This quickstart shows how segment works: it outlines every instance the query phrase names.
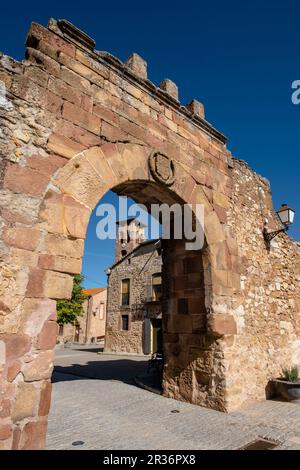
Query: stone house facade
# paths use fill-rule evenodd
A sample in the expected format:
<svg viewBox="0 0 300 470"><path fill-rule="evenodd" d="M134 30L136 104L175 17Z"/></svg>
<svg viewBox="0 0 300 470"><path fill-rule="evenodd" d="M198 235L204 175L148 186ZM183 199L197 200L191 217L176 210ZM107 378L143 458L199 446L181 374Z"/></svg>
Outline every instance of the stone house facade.
<svg viewBox="0 0 300 470"><path fill-rule="evenodd" d="M108 289L105 352L139 354L151 354L161 348L160 333L162 326L161 292L162 286L162 267L161 244L160 240L144 240L143 235L132 242L125 242L123 237L116 239L116 261L108 270Z"/></svg>
<svg viewBox="0 0 300 470"><path fill-rule="evenodd" d="M269 379L280 374L282 366L300 365L300 245L283 232L267 247L262 231L277 229L279 224L272 202L270 184L228 151L226 137L206 120L203 105L196 100L180 104L177 85L167 78L157 86L147 78L147 63L135 53L124 63L110 54L97 51L93 39L66 21L50 19L48 28L33 22L27 35L25 60L20 63L0 53L0 200L1 204L0 249L0 449L40 449L44 446L50 400L54 349L57 337L56 300L71 297L74 274L80 273L86 230L93 208L108 190L131 197L140 204L162 203L201 204L204 208L205 243L201 251L187 251L184 240L163 240L162 251L163 262L162 279L165 295L162 305L163 339L165 361L163 373L163 394L167 396L228 412L255 400L265 399Z"/></svg>
<svg viewBox="0 0 300 470"><path fill-rule="evenodd" d="M75 343L86 344L99 342L99 341L104 339L105 333L106 316L107 296L107 288L95 288L93 289L84 289L84 293L87 297L83 304L83 313L77 320L76 324L63 324L58 326L58 335L57 340L61 343Z"/></svg>

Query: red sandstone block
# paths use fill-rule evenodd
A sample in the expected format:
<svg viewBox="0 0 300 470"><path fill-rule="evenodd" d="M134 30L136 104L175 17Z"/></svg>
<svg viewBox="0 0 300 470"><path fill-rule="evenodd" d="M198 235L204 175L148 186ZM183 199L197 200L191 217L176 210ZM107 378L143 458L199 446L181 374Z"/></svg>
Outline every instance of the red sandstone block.
<svg viewBox="0 0 300 470"><path fill-rule="evenodd" d="M73 280L71 276L63 273L40 269L38 268L31 268L29 275L29 279L27 287L26 296L36 298L45 298L49 297L52 299L60 299L69 298L72 292Z"/></svg>
<svg viewBox="0 0 300 470"><path fill-rule="evenodd" d="M229 335L233 335L237 334L237 326L234 318L232 315L220 314L214 314L208 316L208 330L214 335L218 336Z"/></svg>
<svg viewBox="0 0 300 470"><path fill-rule="evenodd" d="M48 350L53 349L56 342L58 326L56 322L47 321L44 325L38 337L37 348L41 350Z"/></svg>
<svg viewBox="0 0 300 470"><path fill-rule="evenodd" d="M48 89L46 96L46 103L45 108L50 112L55 115L60 115L61 113L63 102L62 98L59 97L50 91Z"/></svg>
<svg viewBox="0 0 300 470"><path fill-rule="evenodd" d="M0 210L1 215L7 222L14 223L19 223L28 225L32 223L32 219L16 212L10 211L8 209L4 209L4 208Z"/></svg>
<svg viewBox="0 0 300 470"><path fill-rule="evenodd" d="M95 104L93 109L93 113L98 116L105 121L112 124L119 125L119 119L117 114L109 109L99 104Z"/></svg>
<svg viewBox="0 0 300 470"><path fill-rule="evenodd" d="M63 81L57 78L50 77L49 80L48 87L50 91L59 96L70 102L79 106L81 105L82 97L82 93L78 90L75 89Z"/></svg>
<svg viewBox="0 0 300 470"><path fill-rule="evenodd" d="M10 438L12 434L12 426L8 424L5 424L1 425L0 423L0 440L5 440Z"/></svg>
<svg viewBox="0 0 300 470"><path fill-rule="evenodd" d="M60 66L56 61L37 50L29 47L26 50L26 58L29 62L40 65L41 64L44 70L48 72L51 76L52 75L56 77L59 77L60 73Z"/></svg>
<svg viewBox="0 0 300 470"><path fill-rule="evenodd" d="M11 400L7 399L4 399L0 400L0 418L6 418L10 416L11 412L11 407L12 403Z"/></svg>
<svg viewBox="0 0 300 470"><path fill-rule="evenodd" d="M91 146L101 145L103 142L101 138L83 128L63 119L58 119L54 127L54 132L62 135L67 138L71 139L81 144L86 148L93 147Z"/></svg>
<svg viewBox="0 0 300 470"><path fill-rule="evenodd" d="M7 378L8 382L12 382L20 371L21 367L21 363L19 361L15 361L8 365L7 372Z"/></svg>
<svg viewBox="0 0 300 470"><path fill-rule="evenodd" d="M31 168L38 171L40 174L45 175L50 179L50 178L57 169L65 165L68 160L67 159L53 154L48 154L47 156L35 154L27 157L27 165Z"/></svg>
<svg viewBox="0 0 300 470"><path fill-rule="evenodd" d="M50 408L51 394L52 387L51 382L46 381L43 385L41 391L40 401L39 406L39 413L38 411L39 416L47 416Z"/></svg>
<svg viewBox="0 0 300 470"><path fill-rule="evenodd" d="M30 350L31 344L31 339L28 335L14 334L0 334L0 341L4 341L6 349L6 357L7 361L21 357Z"/></svg>
<svg viewBox="0 0 300 470"><path fill-rule="evenodd" d="M89 113L70 103L65 102L63 106L63 117L68 120L78 125L79 125L93 133L99 135L100 129L101 121L99 117Z"/></svg>
<svg viewBox="0 0 300 470"><path fill-rule="evenodd" d="M87 95L82 95L81 101L81 105L82 109L88 112L88 113L92 113L93 111L93 98Z"/></svg>
<svg viewBox="0 0 300 470"><path fill-rule="evenodd" d="M75 57L75 46L69 43L59 36L49 30L38 24L33 22L31 26L27 35L26 41L26 45L31 46L37 42L33 38L37 39L38 41L42 41L46 43L56 51L63 52L71 57ZM37 43L37 49L39 44Z"/></svg>
<svg viewBox="0 0 300 470"><path fill-rule="evenodd" d="M41 254L38 262L38 266L43 269L56 271L73 274L79 274L81 271L81 260L69 257L57 256L45 254Z"/></svg>
<svg viewBox="0 0 300 470"><path fill-rule="evenodd" d="M8 228L4 230L3 238L4 242L11 246L28 250L32 251L36 249L40 238L40 232L34 228L22 227L15 227L13 228Z"/></svg>
<svg viewBox="0 0 300 470"><path fill-rule="evenodd" d="M62 80L76 89L78 89L83 92L91 95L95 94L92 91L92 87L91 83L87 79L83 77L63 66L62 66L61 70L60 77Z"/></svg>
<svg viewBox="0 0 300 470"><path fill-rule="evenodd" d="M58 57L59 62L69 69L88 80L88 81L93 83L100 87L103 87L104 81L103 77L97 73L92 70L91 68L87 67L77 60L75 60L62 53L63 52L59 53L59 59Z"/></svg>
<svg viewBox="0 0 300 470"><path fill-rule="evenodd" d="M49 74L41 69L41 67L33 65L30 65L24 69L24 75L26 76L34 82L43 87L46 88L48 83L49 78Z"/></svg>
<svg viewBox="0 0 300 470"><path fill-rule="evenodd" d="M46 435L47 425L47 420L42 420L40 421L36 421L28 422L23 428L19 437L18 450L40 450L44 448Z"/></svg>
<svg viewBox="0 0 300 470"><path fill-rule="evenodd" d="M90 56L79 49L76 49L76 59L83 64L88 67L95 72L103 77L103 78L108 79L110 76L110 72L108 68L107 68L102 64L90 57Z"/></svg>
<svg viewBox="0 0 300 470"><path fill-rule="evenodd" d="M226 224L227 222L227 215L226 210L222 207L216 204L213 204L214 209L216 212L221 223Z"/></svg>
<svg viewBox="0 0 300 470"><path fill-rule="evenodd" d="M67 158L71 158L84 150L85 146L73 141L70 139L54 132L50 137L48 141L48 149L52 151L57 154Z"/></svg>
<svg viewBox="0 0 300 470"><path fill-rule="evenodd" d="M128 139L127 135L121 128L113 126L105 121L102 121L101 128L101 136L102 136L111 141L119 141Z"/></svg>
<svg viewBox="0 0 300 470"><path fill-rule="evenodd" d="M4 180L4 187L13 191L17 193L23 193L33 195L42 195L48 183L48 178L37 170L25 167L22 167L17 164L10 164L7 169Z"/></svg>

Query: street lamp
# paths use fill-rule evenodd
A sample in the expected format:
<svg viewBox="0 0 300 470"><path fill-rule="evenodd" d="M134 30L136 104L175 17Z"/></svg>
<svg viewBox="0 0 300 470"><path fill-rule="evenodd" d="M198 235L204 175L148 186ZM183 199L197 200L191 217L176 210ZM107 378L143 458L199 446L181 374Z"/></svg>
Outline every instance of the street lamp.
<svg viewBox="0 0 300 470"><path fill-rule="evenodd" d="M281 229L275 231L269 232L268 231L266 227L265 227L263 232L264 238L268 245L269 243L270 245L271 240L276 237L279 233L286 232L288 231L289 227L293 222L294 220L295 211L292 209L286 204L283 204L277 212L278 217L283 226Z"/></svg>

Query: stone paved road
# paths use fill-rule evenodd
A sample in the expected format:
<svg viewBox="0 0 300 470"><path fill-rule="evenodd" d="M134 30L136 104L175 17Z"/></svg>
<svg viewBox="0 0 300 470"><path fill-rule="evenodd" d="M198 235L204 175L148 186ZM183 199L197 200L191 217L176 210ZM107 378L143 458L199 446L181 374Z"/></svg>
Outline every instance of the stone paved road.
<svg viewBox="0 0 300 470"><path fill-rule="evenodd" d="M75 449L213 449L237 449L261 436L279 442L278 449L300 449L300 405L271 401L265 401L238 412L226 414L166 398L141 389L134 385L132 377L145 371L146 363L144 358L125 356L115 356L97 355L95 351L69 350L57 351L56 360L56 370L53 376L53 391L47 441L47 449L72 449L72 442L79 440L85 444ZM171 413L176 409L180 413ZM91 380L88 376L97 380Z"/></svg>

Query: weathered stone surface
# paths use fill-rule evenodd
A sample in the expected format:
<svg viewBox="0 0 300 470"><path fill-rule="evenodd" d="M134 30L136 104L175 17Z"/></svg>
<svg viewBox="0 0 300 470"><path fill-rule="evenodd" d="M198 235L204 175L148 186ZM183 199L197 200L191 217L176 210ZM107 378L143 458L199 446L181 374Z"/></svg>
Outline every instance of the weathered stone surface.
<svg viewBox="0 0 300 470"><path fill-rule="evenodd" d="M12 426L8 424L0 424L0 441L8 439L11 435L12 431Z"/></svg>
<svg viewBox="0 0 300 470"><path fill-rule="evenodd" d="M37 349L46 350L53 349L55 345L57 337L58 327L56 323L55 322L51 322L47 321L44 325L38 337Z"/></svg>
<svg viewBox="0 0 300 470"><path fill-rule="evenodd" d="M66 274L53 271L50 271L37 268L32 268L30 271L26 294L29 297L43 298L48 297L52 299L58 299L69 298L71 295L73 284L73 278Z"/></svg>
<svg viewBox="0 0 300 470"><path fill-rule="evenodd" d="M235 335L237 332L237 328L236 323L233 316L231 315L217 314L213 314L208 316L208 328L210 332L214 335L218 336L229 335Z"/></svg>
<svg viewBox="0 0 300 470"><path fill-rule="evenodd" d="M48 191L44 200L44 202L41 208L40 216L45 222L41 224L41 227L52 233L59 233L76 238L84 238L91 213L90 209L76 201L74 198L65 194L56 193L52 191Z"/></svg>
<svg viewBox="0 0 300 470"><path fill-rule="evenodd" d="M18 386L16 398L12 410L12 419L14 422L18 422L25 418L28 418L34 416L36 411L38 395L38 391L34 384L24 383L20 383Z"/></svg>
<svg viewBox="0 0 300 470"><path fill-rule="evenodd" d="M191 102L186 105L189 110L190 111L194 114L202 118L203 119L205 118L205 114L204 107L203 103L200 102L196 100L192 100Z"/></svg>
<svg viewBox="0 0 300 470"><path fill-rule="evenodd" d="M43 269L73 274L80 274L81 270L81 266L82 264L80 259L76 259L68 257L58 256L45 254L41 254L39 257L38 266Z"/></svg>
<svg viewBox="0 0 300 470"><path fill-rule="evenodd" d="M134 53L126 60L125 64L130 70L138 76L143 79L147 79L147 64L145 60L141 58L138 54Z"/></svg>
<svg viewBox="0 0 300 470"><path fill-rule="evenodd" d="M53 152L57 154L67 158L71 158L83 151L85 147L81 144L77 143L65 136L55 133L50 136L48 143L48 149Z"/></svg>
<svg viewBox="0 0 300 470"><path fill-rule="evenodd" d="M46 321L56 321L56 303L54 300L46 299L26 298L23 303L22 308L24 314L22 322L22 327L25 333L34 339L40 333Z"/></svg>
<svg viewBox="0 0 300 470"><path fill-rule="evenodd" d="M46 175L44 175L37 171L33 169L20 167L15 164L9 166L6 173L4 183L4 187L11 190L15 192L28 194L33 195L42 195L48 183L48 179Z"/></svg>
<svg viewBox="0 0 300 470"><path fill-rule="evenodd" d="M8 382L12 382L16 377L19 372L21 367L21 363L18 361L14 361L8 365L7 372L7 378Z"/></svg>
<svg viewBox="0 0 300 470"><path fill-rule="evenodd" d="M39 407L38 415L41 416L47 416L49 412L51 396L52 385L50 381L45 381L41 389L41 393Z"/></svg>
<svg viewBox="0 0 300 470"><path fill-rule="evenodd" d="M47 424L47 420L43 420L39 421L32 421L27 423L24 427L20 436L20 439L17 447L21 450L40 450L44 448L45 443Z"/></svg>
<svg viewBox="0 0 300 470"><path fill-rule="evenodd" d="M23 249L32 251L36 249L39 241L40 236L40 232L34 228L24 227L17 227L15 228L9 228L4 232L3 239L8 245Z"/></svg>
<svg viewBox="0 0 300 470"><path fill-rule="evenodd" d="M16 359L21 357L29 351L31 346L31 340L30 336L23 334L6 334L0 334L0 340L4 342L6 346L6 359L9 360Z"/></svg>
<svg viewBox="0 0 300 470"><path fill-rule="evenodd" d="M26 382L30 382L37 381L44 379L49 379L51 375L53 367L53 351L43 351L38 354L36 358L29 362L25 364L22 368L22 373Z"/></svg>
<svg viewBox="0 0 300 470"><path fill-rule="evenodd" d="M165 79L160 83L159 87L167 93L173 98L177 101L178 101L178 88L176 84L170 80L169 79Z"/></svg>

